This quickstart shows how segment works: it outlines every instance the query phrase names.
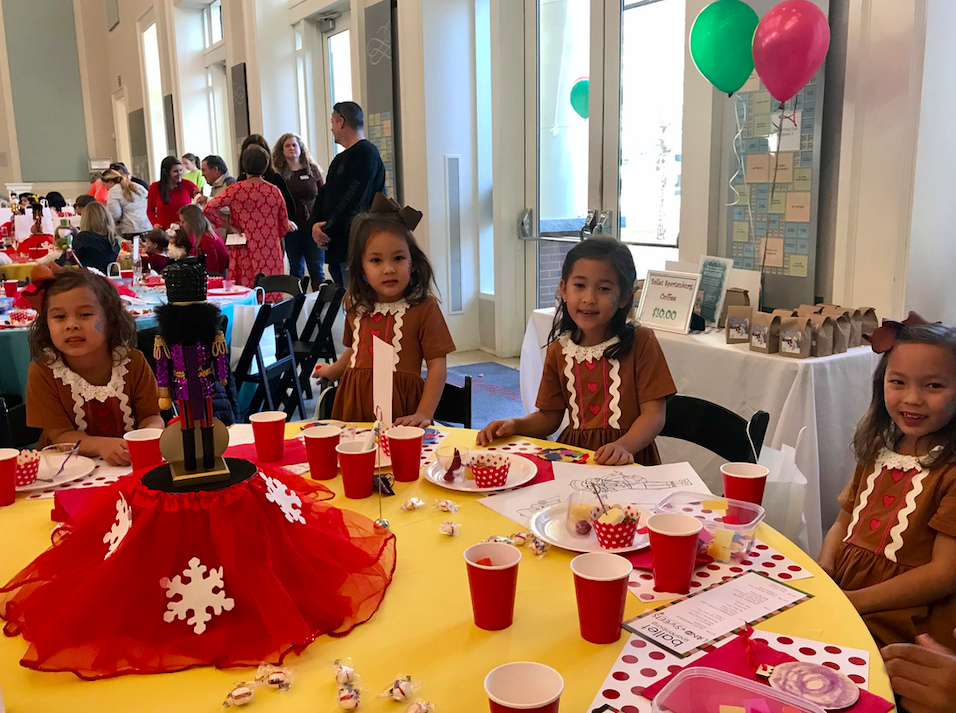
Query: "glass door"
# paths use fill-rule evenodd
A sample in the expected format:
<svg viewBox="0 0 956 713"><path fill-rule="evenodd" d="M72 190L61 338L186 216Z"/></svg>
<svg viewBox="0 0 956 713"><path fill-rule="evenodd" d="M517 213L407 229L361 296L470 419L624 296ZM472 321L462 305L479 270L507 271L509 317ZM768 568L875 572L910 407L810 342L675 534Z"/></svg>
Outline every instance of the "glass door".
<svg viewBox="0 0 956 713"><path fill-rule="evenodd" d="M349 19L351 15L347 12L335 19L334 31L324 34L328 73L327 82L330 110L337 102L352 101L352 81ZM332 143L333 156L343 150L342 146Z"/></svg>

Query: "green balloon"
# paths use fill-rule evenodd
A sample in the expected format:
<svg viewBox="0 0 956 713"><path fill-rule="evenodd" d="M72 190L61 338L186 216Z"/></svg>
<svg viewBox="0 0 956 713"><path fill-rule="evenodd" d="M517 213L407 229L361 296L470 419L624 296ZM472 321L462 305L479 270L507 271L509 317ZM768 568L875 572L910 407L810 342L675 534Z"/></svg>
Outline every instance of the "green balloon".
<svg viewBox="0 0 956 713"><path fill-rule="evenodd" d="M570 94L570 102L573 109L581 118L587 119L589 115L589 79L579 79L572 87Z"/></svg>
<svg viewBox="0 0 956 713"><path fill-rule="evenodd" d="M754 69L752 47L754 35L759 19L755 11L748 5L740 0L716 0L701 11L694 22L690 35L690 53L700 73L720 91L731 94L739 90L747 81Z"/></svg>

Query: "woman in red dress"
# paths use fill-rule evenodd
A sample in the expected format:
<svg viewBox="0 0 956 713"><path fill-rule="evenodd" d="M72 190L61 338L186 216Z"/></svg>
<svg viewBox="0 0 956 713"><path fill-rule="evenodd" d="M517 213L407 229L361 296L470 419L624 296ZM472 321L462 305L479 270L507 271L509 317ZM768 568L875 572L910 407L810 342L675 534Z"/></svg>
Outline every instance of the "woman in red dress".
<svg viewBox="0 0 956 713"><path fill-rule="evenodd" d="M159 181L153 183L148 190L147 201L147 217L154 227L168 228L171 224L177 222L179 208L190 203L198 191L197 187L190 181L183 179L184 171L180 160L174 156L168 156L162 160Z"/></svg>
<svg viewBox="0 0 956 713"><path fill-rule="evenodd" d="M279 189L261 178L270 163L270 154L259 146L250 146L243 153L241 159L242 168L248 175L247 180L235 183L205 204L204 213L215 228L221 228L226 222L242 231L246 239L246 244L229 246L229 275L237 285L253 287L257 272L267 275L284 274L284 267L281 240L292 229L283 197ZM220 211L228 207L228 219Z"/></svg>

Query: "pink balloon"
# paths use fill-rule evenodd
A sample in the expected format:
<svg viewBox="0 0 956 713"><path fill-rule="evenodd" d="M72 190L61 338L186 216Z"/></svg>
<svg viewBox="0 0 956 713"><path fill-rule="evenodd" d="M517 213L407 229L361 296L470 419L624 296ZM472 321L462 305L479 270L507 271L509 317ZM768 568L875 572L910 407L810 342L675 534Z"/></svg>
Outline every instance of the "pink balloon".
<svg viewBox="0 0 956 713"><path fill-rule="evenodd" d="M809 0L785 0L772 8L760 21L755 32L753 43L753 58L757 73L771 95L779 101L784 102L798 93L812 78L821 66L829 47L830 31L827 18L821 10Z"/></svg>

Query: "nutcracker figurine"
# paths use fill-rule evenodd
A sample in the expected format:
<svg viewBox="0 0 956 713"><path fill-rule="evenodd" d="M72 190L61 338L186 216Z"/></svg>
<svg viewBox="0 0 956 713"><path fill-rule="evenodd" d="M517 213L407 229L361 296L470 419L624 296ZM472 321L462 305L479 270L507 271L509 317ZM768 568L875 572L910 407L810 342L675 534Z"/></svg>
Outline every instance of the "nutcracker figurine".
<svg viewBox="0 0 956 713"><path fill-rule="evenodd" d="M210 482L227 479L230 474L221 455L225 449L223 424L214 418L211 399L217 380L224 385L228 383L229 359L225 338L220 328L220 309L206 301L206 281L205 256L186 258L169 264L163 272L169 303L156 308L159 330L154 346L161 409L170 409L172 399L176 400L180 414L178 425L181 430L182 458L178 458L178 442L173 448L165 433L161 443L164 455L170 463L173 481ZM197 462L196 426L200 427L202 463Z"/></svg>

